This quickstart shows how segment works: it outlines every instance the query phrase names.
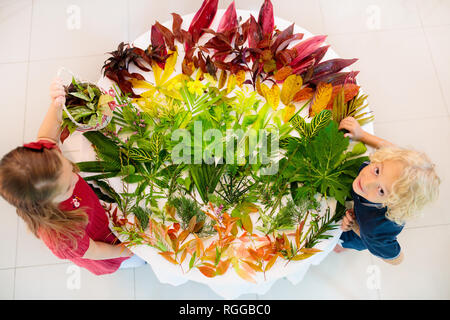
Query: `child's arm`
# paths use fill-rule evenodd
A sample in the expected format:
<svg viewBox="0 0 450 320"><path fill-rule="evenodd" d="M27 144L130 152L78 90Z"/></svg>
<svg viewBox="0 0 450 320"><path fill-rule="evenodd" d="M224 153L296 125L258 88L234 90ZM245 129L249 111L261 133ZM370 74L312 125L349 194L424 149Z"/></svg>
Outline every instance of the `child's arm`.
<svg viewBox="0 0 450 320"><path fill-rule="evenodd" d="M378 137L370 134L363 130L357 121L352 117L347 117L341 121L339 125L339 129L345 129L349 131L348 133L344 134L345 137L349 137L354 140L363 142L365 144L377 149L381 147L389 145L393 145L393 143Z"/></svg>
<svg viewBox="0 0 450 320"><path fill-rule="evenodd" d="M341 228L344 230L342 231L347 231L351 230L356 233L359 237L361 237L360 233L360 229L355 217L353 209L349 209L351 210L347 210L345 216L344 216ZM404 256L402 251L397 258L388 260L386 259L381 259L384 261L392 265L396 265L400 264L403 260Z"/></svg>
<svg viewBox="0 0 450 320"><path fill-rule="evenodd" d="M111 259L123 257L129 257L134 254L127 248L119 245L114 245L90 239L89 247L82 258L86 259L97 260Z"/></svg>
<svg viewBox="0 0 450 320"><path fill-rule="evenodd" d="M60 79L56 78L52 83L50 87L51 104L41 125L37 136L38 140L40 139L44 139L52 141L55 143L58 143L61 132L62 112L62 106L65 102L65 91Z"/></svg>

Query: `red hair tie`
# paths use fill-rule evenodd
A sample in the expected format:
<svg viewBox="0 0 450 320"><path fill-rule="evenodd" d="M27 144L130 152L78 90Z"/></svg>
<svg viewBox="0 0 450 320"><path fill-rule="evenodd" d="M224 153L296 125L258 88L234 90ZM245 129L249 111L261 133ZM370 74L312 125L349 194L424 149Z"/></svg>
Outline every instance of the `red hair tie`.
<svg viewBox="0 0 450 320"><path fill-rule="evenodd" d="M52 142L45 140L39 140L39 141L28 143L23 145L23 147L34 150L38 150L39 151L44 149L51 149L58 148L56 144Z"/></svg>

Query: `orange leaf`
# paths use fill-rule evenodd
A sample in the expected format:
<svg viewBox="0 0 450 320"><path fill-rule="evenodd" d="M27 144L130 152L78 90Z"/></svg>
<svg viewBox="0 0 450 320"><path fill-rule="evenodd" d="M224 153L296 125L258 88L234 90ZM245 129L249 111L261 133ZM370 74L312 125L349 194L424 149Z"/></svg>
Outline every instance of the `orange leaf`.
<svg viewBox="0 0 450 320"><path fill-rule="evenodd" d="M159 252L160 256L161 255L167 260L172 263L176 265L178 265L178 262L176 260L172 258L173 252L166 251L164 252Z"/></svg>
<svg viewBox="0 0 450 320"><path fill-rule="evenodd" d="M214 221L217 221L217 217L207 211L205 211L201 210Z"/></svg>
<svg viewBox="0 0 450 320"><path fill-rule="evenodd" d="M239 263L234 259L232 259L232 263L235 271L241 278L247 281L254 283L256 283L256 281L252 278L248 272L239 267Z"/></svg>
<svg viewBox="0 0 450 320"><path fill-rule="evenodd" d="M239 70L236 74L236 81L238 86L241 87L242 87L243 83L245 80L246 75L245 71L241 69L242 70Z"/></svg>
<svg viewBox="0 0 450 320"><path fill-rule="evenodd" d="M297 248L300 247L300 224L296 230L295 239L295 240Z"/></svg>
<svg viewBox="0 0 450 320"><path fill-rule="evenodd" d="M179 243L181 243L187 238L190 233L189 230L183 230L180 234L178 238Z"/></svg>
<svg viewBox="0 0 450 320"><path fill-rule="evenodd" d="M313 99L310 104L309 115L310 117L314 116L327 107L329 100L330 102L332 92L333 90L332 84L322 82L320 83L319 83L314 94Z"/></svg>
<svg viewBox="0 0 450 320"><path fill-rule="evenodd" d="M304 248L300 249L301 252L306 253L317 253L322 251L322 250L314 248Z"/></svg>
<svg viewBox="0 0 450 320"><path fill-rule="evenodd" d="M360 86L350 83L346 83L344 86L344 102L348 102L352 99L358 94ZM342 88L342 85L338 85L333 87L333 91L331 97L331 98L327 106L327 109L332 109L334 100Z"/></svg>
<svg viewBox="0 0 450 320"><path fill-rule="evenodd" d="M275 73L274 78L277 81L281 81L285 80L288 76L292 74L292 68L289 66L284 66Z"/></svg>
<svg viewBox="0 0 450 320"><path fill-rule="evenodd" d="M222 69L221 75L220 76L218 85L218 89L220 89L226 84L227 78L227 71Z"/></svg>
<svg viewBox="0 0 450 320"><path fill-rule="evenodd" d="M245 263L245 260L242 260L244 263L241 264L241 266L249 275L253 275L255 274L255 270L247 263Z"/></svg>
<svg viewBox="0 0 450 320"><path fill-rule="evenodd" d="M283 111L283 119L284 123L285 123L289 122L292 117L295 113L295 106L293 104L289 104L291 105L285 107Z"/></svg>
<svg viewBox="0 0 450 320"><path fill-rule="evenodd" d="M217 275L221 275L223 274L227 271L230 264L231 259L227 259L227 260L219 262L217 267L216 270Z"/></svg>
<svg viewBox="0 0 450 320"><path fill-rule="evenodd" d="M265 269L263 270L265 271L269 271L273 266L277 259L279 255L278 253L274 255L269 261L266 265Z"/></svg>
<svg viewBox="0 0 450 320"><path fill-rule="evenodd" d="M259 253L253 249L251 248L249 248L248 251L251 256L254 260L259 260L261 258Z"/></svg>
<svg viewBox="0 0 450 320"><path fill-rule="evenodd" d="M257 77L255 85L257 91L259 95L264 96L264 94L261 87L261 82L259 77Z"/></svg>
<svg viewBox="0 0 450 320"><path fill-rule="evenodd" d="M186 257L187 253L187 249L183 250L183 252L180 258L180 263L181 265L184 261Z"/></svg>
<svg viewBox="0 0 450 320"><path fill-rule="evenodd" d="M191 232L193 232L194 228L196 224L196 216L193 216L190 221L188 226L188 230Z"/></svg>
<svg viewBox="0 0 450 320"><path fill-rule="evenodd" d="M207 277L209 277L211 278L216 276L216 272L213 268L205 266L201 266L197 267L201 273Z"/></svg>
<svg viewBox="0 0 450 320"><path fill-rule="evenodd" d="M305 87L299 91L294 95L293 101L296 102L307 100L311 99L312 98L314 94L314 90L313 89L309 87Z"/></svg>
<svg viewBox="0 0 450 320"><path fill-rule="evenodd" d="M246 260L241 260L253 269L254 271L259 272L263 272L262 268L260 268L262 267L251 262Z"/></svg>

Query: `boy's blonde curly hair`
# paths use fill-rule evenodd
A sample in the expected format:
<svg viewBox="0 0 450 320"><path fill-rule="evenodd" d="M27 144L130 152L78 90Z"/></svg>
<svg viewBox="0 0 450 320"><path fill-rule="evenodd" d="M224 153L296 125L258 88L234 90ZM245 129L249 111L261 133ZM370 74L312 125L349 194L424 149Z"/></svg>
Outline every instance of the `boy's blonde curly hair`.
<svg viewBox="0 0 450 320"><path fill-rule="evenodd" d="M403 224L410 219L419 215L422 208L428 203L437 199L439 192L440 179L435 172L435 166L425 153L391 145L393 146L385 146L375 151L370 157L371 162L381 162L387 160L397 160L403 162L404 168L399 178L392 186L392 190L387 200L382 204L388 208L386 215L387 218L399 224Z"/></svg>

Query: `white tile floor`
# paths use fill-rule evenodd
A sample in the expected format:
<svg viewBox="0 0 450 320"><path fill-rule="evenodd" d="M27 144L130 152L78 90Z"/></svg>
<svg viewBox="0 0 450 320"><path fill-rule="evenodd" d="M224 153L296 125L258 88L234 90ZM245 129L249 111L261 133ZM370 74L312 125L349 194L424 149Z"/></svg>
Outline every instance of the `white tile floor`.
<svg viewBox="0 0 450 320"><path fill-rule="evenodd" d="M437 165L442 181L440 200L425 210L423 217L407 225L399 238L406 257L403 265L392 267L364 252L348 251L340 254L332 253L318 266L311 267L302 282L295 286L286 280L279 280L264 296L246 295L239 298L248 299L450 299L450 213L443 201L450 195L450 116L450 0L272 0L276 16L293 21L316 34L329 34L327 41L340 56L360 59L353 67L361 72L358 78L369 97L371 109L376 113L375 130L378 135L399 144L426 151ZM106 52L114 50L119 42L132 40L147 30L155 20L162 22L169 20L171 12L186 14L197 10L202 0L168 0L164 1L142 0L70 0L0 0L0 83L1 109L5 117L0 129L0 155L34 137L49 102L47 90L50 81L60 66L65 66L84 78L97 81ZM122 270L112 275L96 277L82 270L80 283L73 282L74 271L69 263L57 259L40 241L30 234L11 206L0 198L2 237L0 244L0 299L220 299L217 295L204 285L189 282L179 287L160 284L148 266L132 270ZM235 0L236 8L258 10L263 0ZM224 9L232 1L221 0L219 6ZM78 11L81 18L80 25L72 18Z"/></svg>

